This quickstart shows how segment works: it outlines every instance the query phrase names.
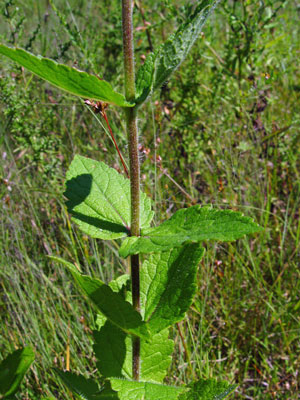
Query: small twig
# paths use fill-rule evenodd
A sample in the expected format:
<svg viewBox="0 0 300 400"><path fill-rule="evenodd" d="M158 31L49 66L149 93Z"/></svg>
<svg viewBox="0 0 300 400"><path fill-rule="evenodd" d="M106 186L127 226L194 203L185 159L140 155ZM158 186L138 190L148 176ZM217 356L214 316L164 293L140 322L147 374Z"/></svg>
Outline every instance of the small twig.
<svg viewBox="0 0 300 400"><path fill-rule="evenodd" d="M140 1L136 0L135 3L135 4L141 15L145 29L149 46L150 51L153 52L153 48L151 36L150 32L147 25L149 25L149 23L147 24L144 11L140 3Z"/></svg>
<svg viewBox="0 0 300 400"><path fill-rule="evenodd" d="M117 144L113 133L111 128L106 114L105 109L108 105L99 101L96 103L92 101L88 100L85 100L85 104L92 107L95 113L99 113L103 117L105 121L111 137L113 141L115 147L117 151L122 164L127 178L129 178L129 173L122 155L119 149Z"/></svg>
<svg viewBox="0 0 300 400"><path fill-rule="evenodd" d="M125 173L127 177L128 179L129 177L129 173L123 158L116 142L111 128L108 121L107 116L104 110L103 112L101 115L102 115L107 125L108 129L110 133L115 146L119 156L124 169Z"/></svg>
<svg viewBox="0 0 300 400"><path fill-rule="evenodd" d="M166 169L160 168L161 172L179 189L192 203L192 204L196 204L197 202L191 195L186 192L184 188L177 183L168 173Z"/></svg>

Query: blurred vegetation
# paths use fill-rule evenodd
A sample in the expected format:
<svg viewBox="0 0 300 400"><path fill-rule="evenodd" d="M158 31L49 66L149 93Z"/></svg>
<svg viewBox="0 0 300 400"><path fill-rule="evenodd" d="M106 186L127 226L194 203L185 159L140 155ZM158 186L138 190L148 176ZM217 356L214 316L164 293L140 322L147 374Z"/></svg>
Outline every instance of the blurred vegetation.
<svg viewBox="0 0 300 400"><path fill-rule="evenodd" d="M182 67L143 108L140 120L140 150L144 190L152 197L157 222L170 216L176 209L199 203L241 210L266 228L261 234L232 244L206 244L207 252L199 270L199 288L191 312L177 330L173 332L176 348L169 382L187 382L195 377L228 379L239 384L235 399L298 399L300 358L300 292L299 251L300 247L299 104L299 5L297 1L226 0L222 2ZM47 258L51 253L81 264L84 272L108 281L127 269L127 264L117 258L118 241L113 245L88 238L72 225L63 203L64 174L75 153L91 156L119 169L119 161L101 120L79 100L57 90L1 57L0 72L0 262L1 359L20 345L32 344L36 352L36 360L25 380L19 399L72 398L54 377L50 367L57 366L90 375L94 369L89 326L93 324L93 313L82 300L67 273ZM120 2L109 0L98 2L91 0L3 0L0 6L0 38L3 43L18 46L104 77L119 91L123 91ZM150 49L155 49L187 16L196 2L135 0L136 60L139 66ZM123 154L127 154L123 114L111 106L106 112ZM181 335L191 351L186 355Z"/></svg>

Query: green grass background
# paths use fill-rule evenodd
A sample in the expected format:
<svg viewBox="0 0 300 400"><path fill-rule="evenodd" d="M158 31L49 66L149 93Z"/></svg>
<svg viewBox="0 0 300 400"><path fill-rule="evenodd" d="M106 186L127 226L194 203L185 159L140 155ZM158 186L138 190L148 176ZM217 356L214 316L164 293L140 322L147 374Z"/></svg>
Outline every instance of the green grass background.
<svg viewBox="0 0 300 400"><path fill-rule="evenodd" d="M183 384L199 377L225 379L240 385L233 397L237 399L298 399L300 375L300 279L299 265L300 233L299 210L300 199L299 144L299 5L297 1L224 1L206 25L188 58L174 76L141 110L139 122L143 189L153 200L156 223L171 216L177 209L198 203L239 210L252 217L265 228L260 234L230 244L206 243L207 252L199 268L197 296L187 318L171 334L175 342L175 352L167 383ZM47 255L56 255L80 264L86 273L108 281L128 270L128 265L116 255L120 242L106 242L90 239L73 226L65 209L63 196L65 172L74 155L79 153L105 162L120 170L120 163L101 119L94 116L83 102L52 87L1 56L0 69L0 276L1 359L20 345L32 344L36 352L36 360L23 384L18 399L39 399L47 396L62 399L74 398L60 384L50 367L66 368L68 355L71 370L96 377L95 360L92 350L91 329L94 323L93 312L74 286L69 274L62 267L49 260ZM0 38L2 43L18 46L104 77L119 91L123 91L120 1L68 0L3 0L0 5ZM138 3L142 8L153 48L157 47L188 15L194 2L143 0ZM136 62L140 65L150 46L140 9L134 8ZM107 114L122 153L127 157L124 117L117 108L109 107Z"/></svg>

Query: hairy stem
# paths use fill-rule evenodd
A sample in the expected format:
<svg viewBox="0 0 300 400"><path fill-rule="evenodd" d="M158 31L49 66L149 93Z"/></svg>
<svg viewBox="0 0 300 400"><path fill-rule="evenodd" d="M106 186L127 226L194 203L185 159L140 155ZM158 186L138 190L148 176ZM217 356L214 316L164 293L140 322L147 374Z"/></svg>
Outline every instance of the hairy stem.
<svg viewBox="0 0 300 400"><path fill-rule="evenodd" d="M124 59L125 81L125 96L128 101L134 101L135 97L135 82L134 59L133 36L132 14L133 8L132 0L122 0L122 14L123 36L123 45Z"/></svg>
<svg viewBox="0 0 300 400"><path fill-rule="evenodd" d="M136 113L136 108L126 108L126 118L129 148L131 200L131 235L136 236L140 236L140 169L138 155L138 135ZM133 6L132 0L122 0L122 13L123 35L124 68L125 72L125 92L126 100L130 101L134 101L135 97L135 81L134 60L132 16ZM130 260L131 266L132 300L134 308L140 312L140 289L139 266L139 255L133 255ZM139 380L140 372L140 338L133 336L132 343L133 346L132 359L133 380Z"/></svg>

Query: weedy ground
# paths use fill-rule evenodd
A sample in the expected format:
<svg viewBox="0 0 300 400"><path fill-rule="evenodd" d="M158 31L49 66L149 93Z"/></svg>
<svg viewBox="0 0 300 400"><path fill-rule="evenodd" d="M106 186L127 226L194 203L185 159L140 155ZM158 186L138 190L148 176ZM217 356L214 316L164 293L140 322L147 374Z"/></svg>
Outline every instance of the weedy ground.
<svg viewBox="0 0 300 400"><path fill-rule="evenodd" d="M207 252L200 266L198 291L191 312L173 333L176 348L169 381L183 383L195 377L227 379L239 384L235 399L298 399L300 375L300 279L299 264L300 234L299 117L298 20L300 9L296 1L266 1L262 10L258 1L250 0L241 2L224 1L206 26L203 35L180 70L144 108L140 120L140 150L144 190L152 197L157 222L168 217L171 211L197 203L229 207L251 216L265 228L261 234L230 244L207 243ZM93 375L93 359L90 330L93 325L93 312L82 301L68 274L48 259L48 255L58 255L81 265L86 273L108 281L128 268L117 257L118 242L109 244L87 238L72 225L66 211L62 194L65 171L75 153L93 157L120 169L120 164L102 120L80 101L49 86L1 57L0 126L0 264L1 358L21 344L32 344L36 350L37 359L25 382L20 399L38 399L44 396L66 399L72 398L51 373L51 367L57 366ZM69 0L41 1L6 0L1 3L0 40L98 74L122 92L122 69L120 1ZM191 10L181 2L148 0L137 4L135 12L136 40L136 60L139 65L151 46L155 49ZM109 107L107 114L122 152L127 155L123 115ZM271 12L282 6L274 16Z"/></svg>

